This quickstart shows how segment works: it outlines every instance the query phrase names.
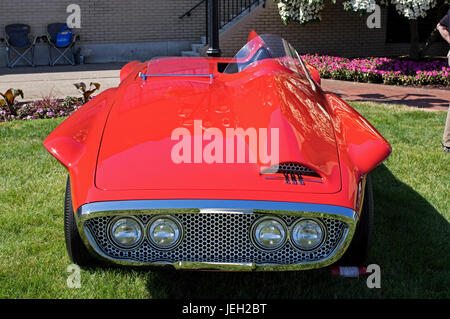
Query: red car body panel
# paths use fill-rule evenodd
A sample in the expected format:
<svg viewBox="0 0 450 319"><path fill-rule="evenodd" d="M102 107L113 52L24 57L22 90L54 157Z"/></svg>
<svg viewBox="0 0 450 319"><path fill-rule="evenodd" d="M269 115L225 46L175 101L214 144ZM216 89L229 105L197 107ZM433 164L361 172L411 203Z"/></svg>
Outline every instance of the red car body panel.
<svg viewBox="0 0 450 319"><path fill-rule="evenodd" d="M214 70L215 63L207 63L208 59L196 59L188 64L177 62L181 59L168 59L167 66L160 59L157 67L172 74L176 71L203 75L211 70L214 75L214 81L197 81L184 78L164 77L132 82L119 88L116 94L116 105L112 110L106 125L98 160L96 179L97 187L104 190L184 190L188 189L221 191L226 190L282 191L299 193L333 193L339 191L341 187L338 158L332 125L324 106L320 106L307 80L292 72L283 72L284 66L272 61L262 61L250 72L242 71L238 78L233 74L221 74ZM221 130L223 138L218 142L226 146L226 127L246 129L253 128L278 128L280 137L279 154L280 163L293 161L303 163L325 177L325 184L309 183L299 188L280 181L267 180L260 175L262 163L227 163L198 164L186 163L176 164L171 159L171 150L178 141L171 140L171 132L178 127L185 127L191 131L191 146L201 139L202 129L195 130L194 121L202 121L203 128L213 127ZM257 150L246 144L246 154L252 153L257 160ZM205 148L208 143L204 141L200 147ZM267 139L259 143L269 144Z"/></svg>
<svg viewBox="0 0 450 319"><path fill-rule="evenodd" d="M231 59L215 58L169 58L143 63L133 62L125 66L121 73L121 83L118 88L107 90L82 107L53 131L44 142L45 148L68 169L71 179L72 199L74 211L83 204L104 201L151 199L230 199L280 201L325 204L347 207L359 212L361 182L364 176L388 156L391 150L389 143L360 115L342 100L331 94L325 94L317 84L312 84L299 65L292 67L279 60L263 60L241 72L234 74L218 73L218 63L229 63ZM192 146L199 135L194 133L194 120L201 120L204 128L215 127L224 132L227 127L279 128L280 146L279 162L290 161L298 162L316 171L321 177L321 183L308 182L303 185L288 184L278 180L267 180L260 174L265 163L221 164L217 163L175 164L170 157L172 148L176 141L171 140L172 131L179 127L186 127L192 132ZM159 73L212 74L214 78L166 77L142 79L138 73L149 71ZM247 142L246 152L253 151ZM220 142L225 143L225 137Z"/></svg>

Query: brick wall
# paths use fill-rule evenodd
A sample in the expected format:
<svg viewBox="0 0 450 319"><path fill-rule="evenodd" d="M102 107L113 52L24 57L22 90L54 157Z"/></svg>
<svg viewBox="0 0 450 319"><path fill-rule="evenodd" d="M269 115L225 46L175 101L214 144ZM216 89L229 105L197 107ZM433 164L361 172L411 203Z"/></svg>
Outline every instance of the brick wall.
<svg viewBox="0 0 450 319"><path fill-rule="evenodd" d="M367 15L362 16L343 10L342 0L338 0L336 5L326 5L321 15L322 21L301 25L295 22L285 25L281 22L276 3L271 0L267 0L265 9L261 8L248 16L242 21L223 33L220 38L220 46L224 56L232 56L246 42L249 31L253 29L260 34L268 33L280 35L287 40L301 53L316 53L351 57L360 56L407 55L409 44L386 44L385 37L386 37L387 9L381 9L381 28L369 29L366 25ZM443 43L436 43L426 54L445 55L449 47ZM405 34L405 42L409 41L409 34Z"/></svg>
<svg viewBox="0 0 450 319"><path fill-rule="evenodd" d="M203 5L192 12L192 16L181 19L177 18L196 4L199 0L69 0L1 0L0 17L0 26L2 35L4 25L12 23L25 23L31 25L33 31L37 36L46 33L46 24L56 22L65 22L68 15L65 10L69 4L78 4L81 9L81 29L76 31L81 35L83 43L147 42L154 41L185 40L199 40L200 36L204 34L205 26L205 9Z"/></svg>
<svg viewBox="0 0 450 319"><path fill-rule="evenodd" d="M9 23L26 23L31 25L35 35L45 34L46 23L65 21L68 15L65 10L69 4L74 3L81 6L81 29L75 32L80 33L83 44L172 41L181 40L199 42L205 31L205 9L204 4L193 11L191 16L181 19L177 18L199 1L197 0L41 0L1 0L0 17L0 28ZM320 53L345 56L362 56L399 55L408 53L408 44L385 44L387 10L382 10L382 29L370 29L366 27L366 17L344 11L340 0L337 5L327 5L322 13L322 21L318 23L311 23L303 26L295 23L286 26L282 24L276 5L273 0L267 0L265 9L260 8L240 21L221 35L221 47L224 56L231 56L245 43L249 31L254 28L259 34L268 33L277 34L287 39L301 52ZM444 55L447 48L443 42L433 46L428 54Z"/></svg>

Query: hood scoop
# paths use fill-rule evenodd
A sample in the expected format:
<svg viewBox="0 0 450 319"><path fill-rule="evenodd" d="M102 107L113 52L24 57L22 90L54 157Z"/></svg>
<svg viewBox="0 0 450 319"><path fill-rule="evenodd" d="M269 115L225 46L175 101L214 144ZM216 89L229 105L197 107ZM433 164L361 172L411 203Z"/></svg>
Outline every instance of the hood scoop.
<svg viewBox="0 0 450 319"><path fill-rule="evenodd" d="M263 170L261 174L264 178L274 180L284 180L286 184L294 184L305 185L305 176L308 177L306 181L311 181L320 183L324 183L320 175L311 169L299 163L295 162L283 162Z"/></svg>

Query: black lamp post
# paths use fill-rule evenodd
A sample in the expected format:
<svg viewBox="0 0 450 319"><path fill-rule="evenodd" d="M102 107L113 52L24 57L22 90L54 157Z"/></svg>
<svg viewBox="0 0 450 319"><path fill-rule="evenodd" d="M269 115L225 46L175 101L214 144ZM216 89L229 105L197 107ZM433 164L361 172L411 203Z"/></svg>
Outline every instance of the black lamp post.
<svg viewBox="0 0 450 319"><path fill-rule="evenodd" d="M206 52L208 56L215 57L220 57L221 53L219 46L219 30L218 11L219 7L218 4L218 0L207 0L208 10L208 23L209 47Z"/></svg>

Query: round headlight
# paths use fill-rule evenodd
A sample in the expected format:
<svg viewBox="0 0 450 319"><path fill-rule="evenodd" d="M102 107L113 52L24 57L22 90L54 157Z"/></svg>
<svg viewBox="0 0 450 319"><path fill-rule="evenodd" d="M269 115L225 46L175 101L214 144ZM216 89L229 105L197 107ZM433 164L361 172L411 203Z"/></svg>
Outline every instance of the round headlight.
<svg viewBox="0 0 450 319"><path fill-rule="evenodd" d="M276 249L282 246L285 242L287 237L286 234L286 228L283 222L276 219L270 218L263 218L255 223L253 227L253 238L255 242L259 247L267 250L271 250Z"/></svg>
<svg viewBox="0 0 450 319"><path fill-rule="evenodd" d="M110 229L110 233L111 237L115 244L123 248L130 248L136 245L141 241L143 232L141 226L139 222L133 218L129 217L124 217L112 220L112 225Z"/></svg>
<svg viewBox="0 0 450 319"><path fill-rule="evenodd" d="M316 248L320 245L323 240L325 233L323 224L320 221L311 219L301 219L293 226L291 236L293 243L299 248L303 250L311 250Z"/></svg>
<svg viewBox="0 0 450 319"><path fill-rule="evenodd" d="M151 222L150 222L148 234L149 239L157 248L164 249L169 249L174 247L180 241L181 237L181 226L173 217L167 216L161 216L156 218Z"/></svg>

